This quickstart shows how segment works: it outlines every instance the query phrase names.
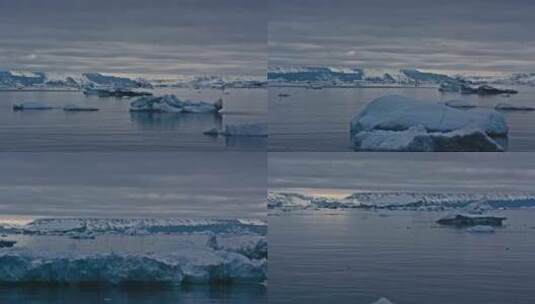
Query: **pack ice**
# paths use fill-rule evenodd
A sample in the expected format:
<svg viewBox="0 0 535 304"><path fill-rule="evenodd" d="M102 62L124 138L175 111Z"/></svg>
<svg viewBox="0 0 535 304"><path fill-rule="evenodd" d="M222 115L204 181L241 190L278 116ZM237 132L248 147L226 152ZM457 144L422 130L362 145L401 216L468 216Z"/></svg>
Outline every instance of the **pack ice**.
<svg viewBox="0 0 535 304"><path fill-rule="evenodd" d="M180 100L174 95L166 95L157 97L147 96L141 97L130 103L130 111L157 112L184 113L218 113L222 108L222 100L220 99L214 103L210 103L202 101Z"/></svg>
<svg viewBox="0 0 535 304"><path fill-rule="evenodd" d="M368 104L364 110L352 119L350 127L353 142L357 150L388 151L504 151L503 147L491 137L507 137L508 127L504 116L496 111L479 109L467 110L459 110L446 105L432 102L425 102L398 95L390 95L375 99Z"/></svg>

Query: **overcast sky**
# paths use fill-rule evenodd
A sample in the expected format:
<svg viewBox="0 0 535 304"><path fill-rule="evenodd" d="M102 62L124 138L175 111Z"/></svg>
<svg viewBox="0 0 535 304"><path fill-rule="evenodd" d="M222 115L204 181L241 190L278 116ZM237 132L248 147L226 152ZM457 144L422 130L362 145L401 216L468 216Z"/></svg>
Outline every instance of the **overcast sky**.
<svg viewBox="0 0 535 304"><path fill-rule="evenodd" d="M154 217L165 216L215 218L258 217L265 215L266 171L265 153L244 152L216 153L203 152L187 153L137 153L1 153L0 158L0 215L67 216L119 216Z"/></svg>
<svg viewBox="0 0 535 304"><path fill-rule="evenodd" d="M357 191L407 191L484 192L488 191L523 192L535 192L535 155L531 153L338 153L270 153L268 163L270 191L294 191L312 194L344 195Z"/></svg>
<svg viewBox="0 0 535 304"><path fill-rule="evenodd" d="M0 0L0 69L22 69L42 71L104 72L146 76L183 74L188 75L216 74L221 75L265 75L267 52L266 40L267 28L267 0L159 0L155 1L139 0L15 0Z"/></svg>
<svg viewBox="0 0 535 304"><path fill-rule="evenodd" d="M535 72L535 17L535 0L466 0L462 1L440 0L283 0L271 0L269 31L270 66L311 66L324 65L375 68L416 68L449 73L471 73L492 74L498 72Z"/></svg>

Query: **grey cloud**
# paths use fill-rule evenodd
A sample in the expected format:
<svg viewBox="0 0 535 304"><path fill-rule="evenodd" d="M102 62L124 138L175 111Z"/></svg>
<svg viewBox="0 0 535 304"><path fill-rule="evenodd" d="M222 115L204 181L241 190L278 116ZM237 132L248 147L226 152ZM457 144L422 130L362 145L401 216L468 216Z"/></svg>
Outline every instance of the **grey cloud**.
<svg viewBox="0 0 535 304"><path fill-rule="evenodd" d="M135 0L106 1L58 0L45 1L29 0L16 1L0 0L0 42L0 67L6 69L22 69L40 67L46 71L63 71L88 72L93 71L130 73L148 75L200 74L265 75L267 51L266 43L267 5L265 0L256 1L236 0L225 1L211 0L165 0L154 2Z"/></svg>
<svg viewBox="0 0 535 304"><path fill-rule="evenodd" d="M414 68L440 70L457 70L461 72L502 72L535 71L535 34L530 30L535 24L531 14L535 6L532 1L499 1L467 0L461 4L451 1L427 1L421 0L399 1L387 0L373 1L369 0L351 1L338 0L332 1L273 0L270 4L269 42L270 65L279 66L322 65L398 68Z"/></svg>

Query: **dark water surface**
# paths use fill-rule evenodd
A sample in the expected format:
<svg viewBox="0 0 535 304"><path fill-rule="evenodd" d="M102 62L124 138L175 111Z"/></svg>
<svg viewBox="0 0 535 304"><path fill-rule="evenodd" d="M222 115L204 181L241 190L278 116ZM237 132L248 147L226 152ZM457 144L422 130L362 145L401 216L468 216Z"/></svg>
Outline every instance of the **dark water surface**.
<svg viewBox="0 0 535 304"><path fill-rule="evenodd" d="M269 217L269 303L371 303L382 297L386 297L396 304L531 304L535 298L535 254L535 225L533 221L535 210L521 210L497 211L493 213L508 217L505 227L497 229L495 233L475 233L460 229L440 227L433 222L443 214L434 212L393 211L389 212L351 211L304 211L299 214L285 214Z"/></svg>

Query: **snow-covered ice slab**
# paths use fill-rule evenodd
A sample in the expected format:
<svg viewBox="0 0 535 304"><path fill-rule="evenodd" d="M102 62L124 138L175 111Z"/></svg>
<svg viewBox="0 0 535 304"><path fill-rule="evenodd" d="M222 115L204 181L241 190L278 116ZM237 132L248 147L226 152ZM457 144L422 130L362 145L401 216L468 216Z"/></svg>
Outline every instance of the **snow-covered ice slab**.
<svg viewBox="0 0 535 304"><path fill-rule="evenodd" d="M130 105L130 111L157 112L186 113L218 113L222 108L222 100L220 99L214 103L210 103L201 101L179 100L175 95L163 95L165 96L149 97L142 97L134 101Z"/></svg>
<svg viewBox="0 0 535 304"><path fill-rule="evenodd" d="M457 108L476 108L478 105L478 103L473 101L467 100L447 100L449 101L445 101L444 104L450 107Z"/></svg>
<svg viewBox="0 0 535 304"><path fill-rule="evenodd" d="M415 152L448 151L504 151L503 147L490 136L506 136L508 132L508 127L503 115L495 111L490 110L459 110L443 104L424 102L397 95L379 97L374 100L360 113L351 122L351 132L353 144L357 150L384 151L411 151Z"/></svg>
<svg viewBox="0 0 535 304"><path fill-rule="evenodd" d="M535 111L535 107L533 107L522 105L517 105L512 103L508 103L502 102L504 103L498 103L495 107L496 110L505 111Z"/></svg>
<svg viewBox="0 0 535 304"><path fill-rule="evenodd" d="M421 125L429 132L449 132L469 128L479 129L491 136L503 136L508 134L508 127L504 116L496 111L479 109L475 110L465 111L452 108L445 105L431 102L424 102L414 99L397 95L390 95L375 99L368 104L364 110L352 119L351 124L351 133L357 133L363 131L381 130L396 131L401 131Z"/></svg>
<svg viewBox="0 0 535 304"><path fill-rule="evenodd" d="M268 198L268 209L275 209L284 210L321 209L325 208L332 209L343 209L352 208L375 209L408 210L436 211L462 209L467 212L477 213L481 211L504 208L520 208L535 207L535 193L467 193L459 192L455 193L439 192L358 192L344 198L313 197L295 193L269 193Z"/></svg>
<svg viewBox="0 0 535 304"><path fill-rule="evenodd" d="M13 110L17 111L26 110L48 110L53 109L53 107L45 103L39 102L23 102L25 103L17 104L13 105Z"/></svg>
<svg viewBox="0 0 535 304"><path fill-rule="evenodd" d="M268 137L267 129L267 125L262 123L247 123L243 124L226 124L224 130L218 130L217 128L213 128L205 131L203 134L212 136L216 136L220 135L225 136L232 136L255 137Z"/></svg>
<svg viewBox="0 0 535 304"><path fill-rule="evenodd" d="M209 220L161 219L87 219L79 218L59 219L40 219L24 225L1 224L0 229L9 238L22 240L10 248L0 248L0 283L31 284L37 283L66 284L97 284L112 285L138 283L179 285L185 284L252 283L263 283L267 276L267 223L256 219ZM82 234L92 234L92 238L70 238Z"/></svg>

